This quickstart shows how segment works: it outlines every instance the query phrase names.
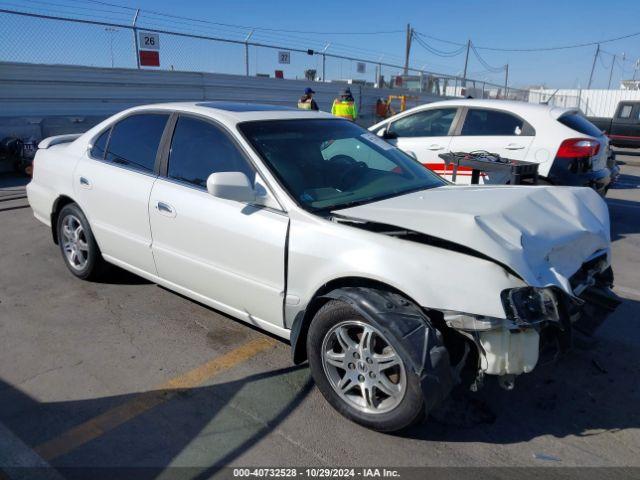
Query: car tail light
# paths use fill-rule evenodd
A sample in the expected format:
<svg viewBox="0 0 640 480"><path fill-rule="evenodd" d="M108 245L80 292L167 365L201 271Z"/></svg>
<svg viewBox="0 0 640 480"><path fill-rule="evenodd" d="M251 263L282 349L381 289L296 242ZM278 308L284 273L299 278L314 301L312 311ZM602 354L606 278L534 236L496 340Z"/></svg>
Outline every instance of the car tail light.
<svg viewBox="0 0 640 480"><path fill-rule="evenodd" d="M575 138L573 139L568 139L562 142L556 156L560 158L582 158L596 156L600 148L600 143L596 140L581 138Z"/></svg>

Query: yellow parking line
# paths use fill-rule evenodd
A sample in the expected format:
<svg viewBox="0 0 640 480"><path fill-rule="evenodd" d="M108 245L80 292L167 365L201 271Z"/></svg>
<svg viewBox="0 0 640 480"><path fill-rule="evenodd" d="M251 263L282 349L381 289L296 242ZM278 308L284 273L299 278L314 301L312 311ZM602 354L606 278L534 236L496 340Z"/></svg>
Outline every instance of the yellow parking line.
<svg viewBox="0 0 640 480"><path fill-rule="evenodd" d="M59 436L38 446L33 450L45 460L51 460L68 453L139 415L172 398L181 389L193 388L198 386L208 379L245 361L275 344L275 340L264 337L249 342L229 352L168 381L152 391L140 394L130 401L109 410L65 432Z"/></svg>

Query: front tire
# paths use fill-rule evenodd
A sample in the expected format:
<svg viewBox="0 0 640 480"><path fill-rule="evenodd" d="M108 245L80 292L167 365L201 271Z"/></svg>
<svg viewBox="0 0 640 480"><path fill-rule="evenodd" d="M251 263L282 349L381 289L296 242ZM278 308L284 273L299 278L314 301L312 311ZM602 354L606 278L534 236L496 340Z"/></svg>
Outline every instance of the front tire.
<svg viewBox="0 0 640 480"><path fill-rule="evenodd" d="M386 336L348 304L337 300L330 300L318 311L311 323L307 340L307 352L311 371L318 388L330 404L342 415L364 426L380 431L390 432L403 429L423 419L425 414L425 402L418 376L406 366L393 339Z"/></svg>
<svg viewBox="0 0 640 480"><path fill-rule="evenodd" d="M98 278L104 272L106 264L102 257L88 222L83 212L77 204L71 203L63 207L58 216L57 225L57 238L63 258L68 269L78 278L86 280Z"/></svg>

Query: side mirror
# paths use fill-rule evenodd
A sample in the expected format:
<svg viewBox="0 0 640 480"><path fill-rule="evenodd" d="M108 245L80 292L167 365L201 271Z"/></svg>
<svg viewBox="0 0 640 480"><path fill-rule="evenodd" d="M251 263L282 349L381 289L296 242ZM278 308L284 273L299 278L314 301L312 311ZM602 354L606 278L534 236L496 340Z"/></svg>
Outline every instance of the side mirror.
<svg viewBox="0 0 640 480"><path fill-rule="evenodd" d="M256 194L250 183L248 178L243 172L217 172L210 175L207 179L206 185L208 193L215 197L242 202L254 202L256 198Z"/></svg>
<svg viewBox="0 0 640 480"><path fill-rule="evenodd" d="M384 131L382 135L382 138L386 140L393 140L398 138L398 135L395 133L390 131L388 126Z"/></svg>

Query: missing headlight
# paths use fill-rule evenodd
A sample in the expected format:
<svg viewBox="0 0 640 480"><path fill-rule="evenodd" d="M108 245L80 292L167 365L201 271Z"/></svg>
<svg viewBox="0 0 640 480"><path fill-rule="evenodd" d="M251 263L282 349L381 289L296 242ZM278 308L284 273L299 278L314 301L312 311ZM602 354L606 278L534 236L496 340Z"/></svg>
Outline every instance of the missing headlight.
<svg viewBox="0 0 640 480"><path fill-rule="evenodd" d="M547 321L558 321L559 317L557 301L554 292L548 288L523 287L503 291L501 295L507 317L519 325L532 325Z"/></svg>

